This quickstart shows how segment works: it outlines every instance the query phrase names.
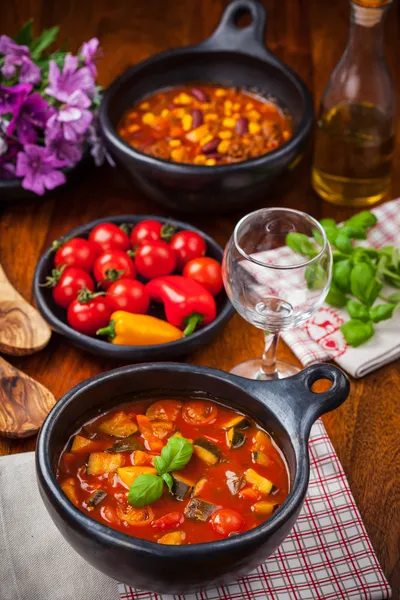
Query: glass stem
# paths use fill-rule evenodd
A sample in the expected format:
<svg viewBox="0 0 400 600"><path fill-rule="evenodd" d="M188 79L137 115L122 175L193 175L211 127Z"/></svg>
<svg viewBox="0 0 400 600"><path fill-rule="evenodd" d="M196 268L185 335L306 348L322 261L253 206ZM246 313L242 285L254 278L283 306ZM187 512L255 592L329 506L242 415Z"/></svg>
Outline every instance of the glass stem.
<svg viewBox="0 0 400 600"><path fill-rule="evenodd" d="M276 367L276 359L277 349L280 333L271 333L266 331L264 334L264 339L265 343L264 352L262 356L261 365L261 374L260 379L278 379L278 373Z"/></svg>

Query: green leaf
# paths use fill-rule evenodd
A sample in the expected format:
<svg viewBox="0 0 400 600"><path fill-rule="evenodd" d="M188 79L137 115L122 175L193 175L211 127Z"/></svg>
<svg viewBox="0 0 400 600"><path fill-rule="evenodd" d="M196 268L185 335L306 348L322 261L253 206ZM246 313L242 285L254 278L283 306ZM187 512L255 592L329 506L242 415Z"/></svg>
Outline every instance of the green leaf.
<svg viewBox="0 0 400 600"><path fill-rule="evenodd" d="M330 218L324 218L320 220L320 222L321 226L325 229L328 228L332 228L336 229L337 226L335 220Z"/></svg>
<svg viewBox="0 0 400 600"><path fill-rule="evenodd" d="M30 47L33 39L33 19L31 19L25 23L14 38L15 42L20 45L25 45Z"/></svg>
<svg viewBox="0 0 400 600"><path fill-rule="evenodd" d="M361 227L356 226L354 225L350 225L345 223L340 229L340 232L343 233L352 239L366 239L366 230Z"/></svg>
<svg viewBox="0 0 400 600"><path fill-rule="evenodd" d="M173 484L173 480L172 476L168 473L163 473L161 476L164 481L167 485L170 492L172 492Z"/></svg>
<svg viewBox="0 0 400 600"><path fill-rule="evenodd" d="M155 474L142 474L137 477L130 487L128 495L128 502L135 507L142 507L155 502L162 496L163 490L163 479Z"/></svg>
<svg viewBox="0 0 400 600"><path fill-rule="evenodd" d="M355 264L351 272L350 279L350 287L352 295L354 296L363 303L366 303L366 295L367 289L371 282L374 278L374 273L372 268L369 264L362 262Z"/></svg>
<svg viewBox="0 0 400 600"><path fill-rule="evenodd" d="M366 262L370 264L378 257L378 251L373 248L366 248L358 247L353 250L353 255L352 255L354 262Z"/></svg>
<svg viewBox="0 0 400 600"><path fill-rule="evenodd" d="M387 298L387 300L388 302L398 304L396 303L400 303L400 292L396 292L392 294Z"/></svg>
<svg viewBox="0 0 400 600"><path fill-rule="evenodd" d="M366 342L373 336L374 332L373 326L371 322L366 323L360 320L356 319L351 319L351 320L342 325L340 329L344 336L348 344L354 347L358 347Z"/></svg>
<svg viewBox="0 0 400 600"><path fill-rule="evenodd" d="M325 300L328 304L338 308L346 306L347 299L346 295L338 289L334 282L332 282L330 289L327 296Z"/></svg>
<svg viewBox="0 0 400 600"><path fill-rule="evenodd" d="M391 260L392 258L392 264L393 268L397 271L399 271L400 259L400 252L395 246L392 251L392 255Z"/></svg>
<svg viewBox="0 0 400 600"><path fill-rule="evenodd" d="M313 243L307 235L300 233L290 232L286 237L286 245L296 252L303 255L307 256L311 258L317 255L318 251Z"/></svg>
<svg viewBox="0 0 400 600"><path fill-rule="evenodd" d="M357 302L353 300L349 300L346 306L350 316L353 319L358 319L365 322L370 320L370 317L368 308L362 304Z"/></svg>
<svg viewBox="0 0 400 600"><path fill-rule="evenodd" d="M157 472L162 475L164 473L182 469L189 461L193 452L193 447L191 442L185 438L176 436L178 437L171 437L166 445L161 452L161 457L156 457L155 461L154 461Z"/></svg>
<svg viewBox="0 0 400 600"><path fill-rule="evenodd" d="M367 286L365 294L365 304L370 307L373 305L383 287L383 285L379 280L374 277Z"/></svg>
<svg viewBox="0 0 400 600"><path fill-rule="evenodd" d="M322 235L318 229L314 228L313 227L312 233L314 238L317 242L319 245L323 246L324 240Z"/></svg>
<svg viewBox="0 0 400 600"><path fill-rule="evenodd" d="M392 271L385 269L384 271L385 279L389 284L396 288L400 288L400 275L398 275Z"/></svg>
<svg viewBox="0 0 400 600"><path fill-rule="evenodd" d="M338 250L343 253L348 253L352 252L353 248L350 238L344 233L340 230L336 237L335 242L334 242Z"/></svg>
<svg viewBox="0 0 400 600"><path fill-rule="evenodd" d="M346 259L334 264L333 273L333 280L338 288L342 291L346 293L350 291L350 278L351 272L353 267L351 259Z"/></svg>
<svg viewBox="0 0 400 600"><path fill-rule="evenodd" d="M58 34L60 27L56 26L50 29L44 30L40 36L34 40L31 46L31 51L32 59L35 60L39 59L44 50L50 46L55 40Z"/></svg>
<svg viewBox="0 0 400 600"><path fill-rule="evenodd" d="M305 277L307 284L308 289L313 290L319 290L323 289L326 285L328 280L328 276L326 271L323 266L319 263L315 264L308 265L305 271Z"/></svg>
<svg viewBox="0 0 400 600"><path fill-rule="evenodd" d="M353 216L345 222L346 225L359 227L365 229L367 229L377 224L377 218L372 212L368 211L363 211Z"/></svg>
<svg viewBox="0 0 400 600"><path fill-rule="evenodd" d="M385 320L390 319L396 306L395 304L380 304L370 309L370 316L371 320L375 323Z"/></svg>
<svg viewBox="0 0 400 600"><path fill-rule="evenodd" d="M384 274L389 258L385 255L381 255L378 261L375 275L377 279L381 280Z"/></svg>
<svg viewBox="0 0 400 600"><path fill-rule="evenodd" d="M344 260L348 260L349 258L349 256L340 252L336 251L333 251L332 255L333 261L333 263L336 263Z"/></svg>

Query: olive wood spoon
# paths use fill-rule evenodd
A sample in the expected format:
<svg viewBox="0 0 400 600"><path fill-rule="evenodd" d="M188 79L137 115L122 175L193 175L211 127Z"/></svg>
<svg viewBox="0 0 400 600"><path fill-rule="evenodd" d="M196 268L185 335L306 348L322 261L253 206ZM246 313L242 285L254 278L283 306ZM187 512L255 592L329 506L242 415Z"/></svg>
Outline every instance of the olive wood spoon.
<svg viewBox="0 0 400 600"><path fill-rule="evenodd" d="M36 434L56 401L52 393L41 384L17 369L0 357L0 435L10 438L24 438Z"/></svg>
<svg viewBox="0 0 400 600"><path fill-rule="evenodd" d="M31 305L16 291L7 278L0 264L0 352L18 356L31 354L40 350L46 346L51 336L51 330L46 322L35 308Z"/></svg>

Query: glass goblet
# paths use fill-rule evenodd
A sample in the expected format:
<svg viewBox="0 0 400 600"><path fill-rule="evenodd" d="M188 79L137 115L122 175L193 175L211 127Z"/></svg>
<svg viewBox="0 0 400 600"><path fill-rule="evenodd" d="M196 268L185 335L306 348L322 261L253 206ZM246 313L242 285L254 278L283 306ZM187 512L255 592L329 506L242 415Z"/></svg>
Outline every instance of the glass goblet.
<svg viewBox="0 0 400 600"><path fill-rule="evenodd" d="M280 332L298 327L306 322L322 304L329 290L332 270L332 253L323 228L313 217L297 210L282 208L264 208L248 214L238 222L225 249L222 268L225 289L234 307L245 320L264 331L265 349L262 357L248 360L236 366L231 372L247 378L267 380L287 377L299 371L298 367L275 358Z"/></svg>

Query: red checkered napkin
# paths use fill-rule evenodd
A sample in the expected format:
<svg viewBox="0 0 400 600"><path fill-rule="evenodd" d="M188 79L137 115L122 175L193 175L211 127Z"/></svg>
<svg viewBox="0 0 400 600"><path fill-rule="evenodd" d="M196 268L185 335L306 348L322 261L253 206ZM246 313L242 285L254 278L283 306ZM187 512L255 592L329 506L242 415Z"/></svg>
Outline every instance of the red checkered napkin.
<svg viewBox="0 0 400 600"><path fill-rule="evenodd" d="M349 317L346 311L328 306L324 304L302 327L282 333L282 337L305 367L313 363L332 359L354 377L358 378L400 357L400 310L396 311L392 319L379 323L375 328L375 335L365 344L357 348L353 348L347 344L339 328ZM398 245L400 240L400 198L384 204L373 210L378 220L377 225L371 229L368 235L368 243L378 248L389 244ZM391 287L388 293L394 293Z"/></svg>
<svg viewBox="0 0 400 600"><path fill-rule="evenodd" d="M185 595L162 595L137 590L119 583L120 600L321 600L380 600L390 598L391 592L375 555L340 463L322 422L318 421L313 426L309 444L311 461L310 482L304 506L293 530L274 554L263 564L247 576L224 586Z"/></svg>

